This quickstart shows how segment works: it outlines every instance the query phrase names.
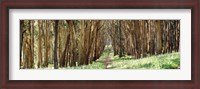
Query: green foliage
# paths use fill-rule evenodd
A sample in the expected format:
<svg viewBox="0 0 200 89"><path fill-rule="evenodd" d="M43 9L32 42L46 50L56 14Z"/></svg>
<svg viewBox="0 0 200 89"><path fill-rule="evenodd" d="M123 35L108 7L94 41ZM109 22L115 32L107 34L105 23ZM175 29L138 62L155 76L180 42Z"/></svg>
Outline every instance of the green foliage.
<svg viewBox="0 0 200 89"><path fill-rule="evenodd" d="M112 45L106 45L106 46L103 53L102 52L101 56L104 56L102 57L107 56L113 55Z"/></svg>
<svg viewBox="0 0 200 89"><path fill-rule="evenodd" d="M171 54L167 54L157 55L153 56L140 59L132 59L128 56L124 57L125 58L120 58L118 57L114 58L113 65L114 68L119 69L178 69L180 66L180 54L178 53L169 53Z"/></svg>
<svg viewBox="0 0 200 89"><path fill-rule="evenodd" d="M180 67L180 54L179 52L175 52L173 53L157 55L149 57L138 59L134 59L134 57L126 55L126 56L120 58L117 54L117 56L113 56L112 57L113 53L110 54L112 62L110 69L179 69ZM67 67L67 69L105 69L105 67L103 63L107 55L104 55L107 53L104 53L102 57L95 62L91 64L87 65L80 66L76 67Z"/></svg>

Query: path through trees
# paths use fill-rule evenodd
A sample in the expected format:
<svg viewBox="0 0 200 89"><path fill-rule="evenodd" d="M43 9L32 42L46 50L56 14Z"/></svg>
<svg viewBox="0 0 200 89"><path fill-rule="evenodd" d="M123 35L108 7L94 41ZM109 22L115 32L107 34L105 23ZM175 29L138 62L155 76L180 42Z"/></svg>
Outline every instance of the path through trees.
<svg viewBox="0 0 200 89"><path fill-rule="evenodd" d="M180 34L180 20L21 20L20 23L20 68L22 69L41 68L45 68L49 66L49 64L54 64L54 68L56 69L64 67L70 67L83 65L87 65L92 63L99 59L104 50L105 46L111 45L115 55L119 55L119 57L123 57L125 55L129 55L133 56L137 59L142 58L148 56L169 53L174 52L179 52Z"/></svg>

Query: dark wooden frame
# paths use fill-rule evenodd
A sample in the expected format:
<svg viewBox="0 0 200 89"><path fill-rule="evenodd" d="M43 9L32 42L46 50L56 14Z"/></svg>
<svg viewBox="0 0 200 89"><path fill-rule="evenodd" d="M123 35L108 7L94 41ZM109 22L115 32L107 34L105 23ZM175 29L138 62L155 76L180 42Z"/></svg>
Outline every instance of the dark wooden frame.
<svg viewBox="0 0 200 89"><path fill-rule="evenodd" d="M0 75L1 73L0 80L1 84L0 89L36 89L34 88L44 89L48 88L55 89L61 88L63 89L70 88L91 89L95 88L100 89L104 88L109 89L125 88L136 89L200 89L200 72L199 41L199 35L200 25L199 21L200 21L199 17L200 13L199 4L199 0L142 0L95 0L97 1L89 0L46 0L33 0L35 1L27 0L5 0L1 2L1 19L0 26L1 24L0 37L0 50L1 48L0 55ZM192 9L192 29L191 33L192 45L192 59L191 57L192 63L192 80L174 80L176 81L168 80L170 81L162 80L100 80L102 81L96 80L53 80L49 81L45 80L26 80L28 81L22 80L9 80L9 42L9 9L36 9L85 9L141 9Z"/></svg>

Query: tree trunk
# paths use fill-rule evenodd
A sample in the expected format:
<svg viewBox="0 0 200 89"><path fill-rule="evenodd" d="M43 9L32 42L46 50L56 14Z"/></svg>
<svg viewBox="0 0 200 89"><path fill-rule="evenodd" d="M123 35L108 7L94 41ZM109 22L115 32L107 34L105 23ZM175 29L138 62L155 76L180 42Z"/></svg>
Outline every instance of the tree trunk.
<svg viewBox="0 0 200 89"><path fill-rule="evenodd" d="M20 41L21 39L20 44L20 69L23 63L22 62L23 59L22 54L23 41L23 37L24 39L23 35L26 30L24 28L24 20L20 20Z"/></svg>
<svg viewBox="0 0 200 89"><path fill-rule="evenodd" d="M54 48L54 69L58 69L58 65L57 54L57 36L58 32L57 34L58 30L58 20L55 20L55 28L54 26L55 35Z"/></svg>

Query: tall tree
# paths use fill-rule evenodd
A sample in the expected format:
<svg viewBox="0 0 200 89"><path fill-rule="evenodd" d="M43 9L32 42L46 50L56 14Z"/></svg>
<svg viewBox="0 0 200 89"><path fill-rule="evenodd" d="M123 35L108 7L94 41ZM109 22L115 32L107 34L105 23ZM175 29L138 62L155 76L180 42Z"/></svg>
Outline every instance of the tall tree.
<svg viewBox="0 0 200 89"><path fill-rule="evenodd" d="M57 54L57 42L58 38L57 40L58 30L58 22L60 21L56 20L55 21L55 28L54 26L55 35L54 48L54 69L58 69L58 65Z"/></svg>

